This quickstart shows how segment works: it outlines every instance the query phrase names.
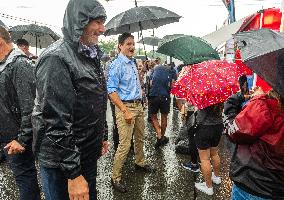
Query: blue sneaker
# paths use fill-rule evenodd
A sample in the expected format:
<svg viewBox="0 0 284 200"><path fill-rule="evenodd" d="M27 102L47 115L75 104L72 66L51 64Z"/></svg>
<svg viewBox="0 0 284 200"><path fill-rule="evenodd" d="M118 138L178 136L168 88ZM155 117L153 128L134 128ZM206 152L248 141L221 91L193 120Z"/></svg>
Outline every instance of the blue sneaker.
<svg viewBox="0 0 284 200"><path fill-rule="evenodd" d="M182 166L186 169L190 171L198 173L199 171L200 173L199 165L197 164L193 164L190 160L188 163L184 163Z"/></svg>

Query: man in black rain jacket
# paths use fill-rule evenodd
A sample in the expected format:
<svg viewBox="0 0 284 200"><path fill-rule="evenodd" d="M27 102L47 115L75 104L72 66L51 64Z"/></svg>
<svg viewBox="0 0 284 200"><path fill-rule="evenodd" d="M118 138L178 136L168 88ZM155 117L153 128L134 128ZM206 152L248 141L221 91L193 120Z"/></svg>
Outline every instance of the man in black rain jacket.
<svg viewBox="0 0 284 200"><path fill-rule="evenodd" d="M33 116L35 131L35 142L34 147L35 153L39 161L42 181L46 200L85 199L97 199L96 186L97 160L107 148L106 135L107 137L106 120L107 96L105 79L100 62L101 52L97 45L99 36L105 31L104 23L106 18L105 10L101 4L95 0L70 0L66 9L62 29L64 37L50 46L42 53L36 66L36 87L37 91L34 111Z"/></svg>
<svg viewBox="0 0 284 200"><path fill-rule="evenodd" d="M20 193L20 200L40 200L40 192L37 179L37 172L35 166L35 160L32 151L32 131L31 116L35 94L34 78L33 69L26 56L18 49L13 47L10 35L6 29L0 26L0 106L0 146L5 146L4 149L5 155L12 170Z"/></svg>

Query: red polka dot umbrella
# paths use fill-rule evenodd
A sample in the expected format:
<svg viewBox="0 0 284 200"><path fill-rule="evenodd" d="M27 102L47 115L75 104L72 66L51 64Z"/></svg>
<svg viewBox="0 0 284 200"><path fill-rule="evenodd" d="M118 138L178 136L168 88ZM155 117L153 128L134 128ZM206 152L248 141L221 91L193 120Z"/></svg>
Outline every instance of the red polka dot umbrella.
<svg viewBox="0 0 284 200"><path fill-rule="evenodd" d="M211 60L209 61L204 61L204 62L184 67L178 79L172 88L171 93L175 95L180 98L183 98L199 109L202 109L215 104L223 102L230 96L235 93L239 90L238 77L244 74L244 68L235 64L236 63L230 63L226 61L216 60Z"/></svg>

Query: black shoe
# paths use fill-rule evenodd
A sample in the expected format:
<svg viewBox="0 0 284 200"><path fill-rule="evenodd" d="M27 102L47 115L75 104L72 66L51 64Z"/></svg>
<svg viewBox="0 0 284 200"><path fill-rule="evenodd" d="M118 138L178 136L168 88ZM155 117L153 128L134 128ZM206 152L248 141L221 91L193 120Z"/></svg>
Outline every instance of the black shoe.
<svg viewBox="0 0 284 200"><path fill-rule="evenodd" d="M135 164L135 170L148 173L152 173L156 171L154 168L147 164L143 166L138 166L140 165Z"/></svg>
<svg viewBox="0 0 284 200"><path fill-rule="evenodd" d="M169 138L165 136L164 135L161 139L161 141L162 145L166 145L169 141Z"/></svg>
<svg viewBox="0 0 284 200"><path fill-rule="evenodd" d="M157 138L157 140L154 146L155 146L155 149L157 149L161 146L163 145L162 142L162 138L160 139Z"/></svg>
<svg viewBox="0 0 284 200"><path fill-rule="evenodd" d="M115 190L116 190L122 193L126 193L128 191L126 186L125 186L121 183L119 182L121 181L113 181L111 178L111 184Z"/></svg>

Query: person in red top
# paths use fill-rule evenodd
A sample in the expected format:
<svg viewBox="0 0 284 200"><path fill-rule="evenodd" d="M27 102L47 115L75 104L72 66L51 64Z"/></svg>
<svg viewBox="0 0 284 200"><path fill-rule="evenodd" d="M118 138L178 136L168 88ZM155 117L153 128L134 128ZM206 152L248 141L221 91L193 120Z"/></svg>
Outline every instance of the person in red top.
<svg viewBox="0 0 284 200"><path fill-rule="evenodd" d="M279 199L284 199L284 97L272 90L266 94L259 88L255 91L254 96L244 108L236 117L229 132L229 136L233 142L237 144L231 161L230 174L230 178L234 183L231 196L232 200L246 200Z"/></svg>

